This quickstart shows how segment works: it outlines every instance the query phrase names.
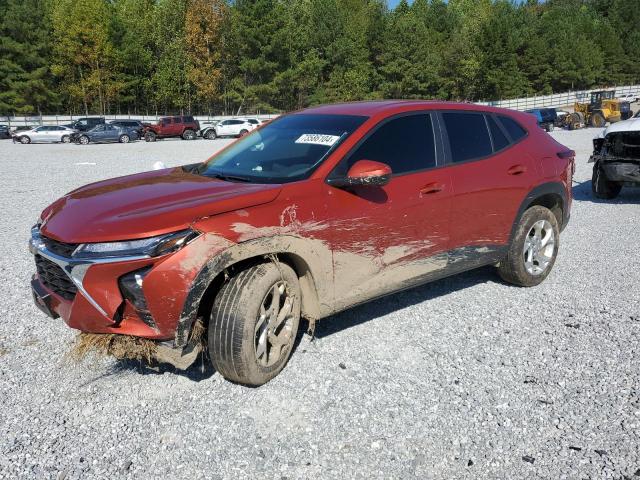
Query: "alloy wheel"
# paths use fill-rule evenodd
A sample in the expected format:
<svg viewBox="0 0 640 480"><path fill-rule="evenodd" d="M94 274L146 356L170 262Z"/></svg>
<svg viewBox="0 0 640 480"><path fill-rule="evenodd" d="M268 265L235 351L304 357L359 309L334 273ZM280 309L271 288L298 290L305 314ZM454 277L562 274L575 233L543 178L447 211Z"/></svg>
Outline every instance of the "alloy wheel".
<svg viewBox="0 0 640 480"><path fill-rule="evenodd" d="M547 220L539 220L533 224L525 239L523 251L524 262L526 271L530 274L536 276L543 274L546 270L553 259L555 248L555 235L551 223Z"/></svg>
<svg viewBox="0 0 640 480"><path fill-rule="evenodd" d="M292 330L294 321L293 314L293 307L294 297L290 296L286 281L278 281L269 290L262 301L255 328L255 339L254 343L256 358L261 367L269 367L277 362L291 346L294 340Z"/></svg>

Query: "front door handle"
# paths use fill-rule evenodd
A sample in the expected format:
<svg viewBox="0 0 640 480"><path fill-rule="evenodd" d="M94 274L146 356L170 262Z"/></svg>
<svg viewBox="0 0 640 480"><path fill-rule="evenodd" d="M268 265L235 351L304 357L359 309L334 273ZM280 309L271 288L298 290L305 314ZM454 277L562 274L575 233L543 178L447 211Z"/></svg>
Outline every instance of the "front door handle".
<svg viewBox="0 0 640 480"><path fill-rule="evenodd" d="M445 185L435 182L433 182L421 188L420 193L422 195L437 193L443 190L444 186Z"/></svg>
<svg viewBox="0 0 640 480"><path fill-rule="evenodd" d="M527 169L524 165L514 165L507 170L508 175L519 175L525 173Z"/></svg>

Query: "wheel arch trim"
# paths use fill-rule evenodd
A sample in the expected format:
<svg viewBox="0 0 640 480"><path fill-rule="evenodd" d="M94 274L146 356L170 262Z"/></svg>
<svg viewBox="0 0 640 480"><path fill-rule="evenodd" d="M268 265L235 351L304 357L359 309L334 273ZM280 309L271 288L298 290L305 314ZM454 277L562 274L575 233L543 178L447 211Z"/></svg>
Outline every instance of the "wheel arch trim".
<svg viewBox="0 0 640 480"><path fill-rule="evenodd" d="M544 204L536 202L544 198L548 198L559 197L561 204L561 218L559 222L560 230L564 229L569 219L569 211L568 196L564 186L561 182L547 182L533 188L526 196L521 203L513 223L510 235L510 241L514 236L517 226L525 211L532 206L537 205L545 206Z"/></svg>
<svg viewBox="0 0 640 480"><path fill-rule="evenodd" d="M180 318L176 326L174 345L180 347L186 345L190 329L197 318L201 303L205 300L205 295L212 293L208 291L210 286L215 285L217 281L223 282L229 269L235 266L277 260L289 265L298 274L302 296L302 316L316 320L321 318L328 307L323 307L321 299L329 299L333 297L332 283L333 275L331 253L327 258L327 248L317 244L322 242L294 236L281 235L270 237L263 237L236 244L211 257L202 268L193 282L183 306Z"/></svg>

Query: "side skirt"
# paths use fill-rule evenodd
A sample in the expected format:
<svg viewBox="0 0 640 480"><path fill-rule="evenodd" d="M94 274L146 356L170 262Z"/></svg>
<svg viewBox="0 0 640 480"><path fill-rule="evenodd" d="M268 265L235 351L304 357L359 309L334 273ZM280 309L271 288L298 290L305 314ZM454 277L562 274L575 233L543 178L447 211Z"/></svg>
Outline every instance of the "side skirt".
<svg viewBox="0 0 640 480"><path fill-rule="evenodd" d="M448 261L447 266L437 271L432 272L401 283L398 288L384 294L373 296L365 300L337 309L327 316L336 314L367 303L382 298L445 278L467 271L473 270L481 267L499 263L507 255L508 249L508 245L486 245L474 247L463 247L452 250L448 252Z"/></svg>

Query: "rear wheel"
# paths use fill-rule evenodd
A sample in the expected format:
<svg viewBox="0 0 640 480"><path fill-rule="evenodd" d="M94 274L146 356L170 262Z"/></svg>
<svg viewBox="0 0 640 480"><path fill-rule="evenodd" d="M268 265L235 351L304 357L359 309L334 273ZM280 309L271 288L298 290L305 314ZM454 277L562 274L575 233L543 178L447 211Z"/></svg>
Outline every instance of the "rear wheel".
<svg viewBox="0 0 640 480"><path fill-rule="evenodd" d="M569 130L575 130L581 128L582 124L582 122L581 115L577 113L572 113L567 116L567 123Z"/></svg>
<svg viewBox="0 0 640 480"><path fill-rule="evenodd" d="M209 351L215 368L228 380L250 385L262 385L277 375L284 367L292 351L299 323L301 294L297 275L288 265L280 263L264 263L243 270L229 280L221 289L214 302L209 323L208 338Z"/></svg>
<svg viewBox="0 0 640 480"><path fill-rule="evenodd" d="M25 135L19 138L21 144L27 144L31 143L31 138Z"/></svg>
<svg viewBox="0 0 640 480"><path fill-rule="evenodd" d="M601 128L605 126L606 121L602 113L599 112L595 112L591 117L591 126L595 128Z"/></svg>
<svg viewBox="0 0 640 480"><path fill-rule="evenodd" d="M593 168L592 179L592 192L595 197L601 199L612 199L617 197L621 190L622 186L618 183L610 181L606 176L606 174L601 167L599 163L596 163Z"/></svg>
<svg viewBox="0 0 640 480"><path fill-rule="evenodd" d="M155 133L150 131L151 132L147 132L144 137L146 142L155 142L157 138L157 136Z"/></svg>
<svg viewBox="0 0 640 480"><path fill-rule="evenodd" d="M196 132L190 129L188 129L184 131L182 137L185 140L194 140L196 137Z"/></svg>
<svg viewBox="0 0 640 480"><path fill-rule="evenodd" d="M533 206L524 212L516 228L506 258L499 263L498 272L502 279L515 285L528 287L540 284L549 274L555 262L559 246L559 229L558 222L554 214L547 208L540 206Z"/></svg>
<svg viewBox="0 0 640 480"><path fill-rule="evenodd" d="M216 137L217 136L215 130L211 129L205 133L204 138L208 140L214 140Z"/></svg>
<svg viewBox="0 0 640 480"><path fill-rule="evenodd" d="M119 137L119 142L122 143L128 143L130 142L130 138L128 134L124 134Z"/></svg>

